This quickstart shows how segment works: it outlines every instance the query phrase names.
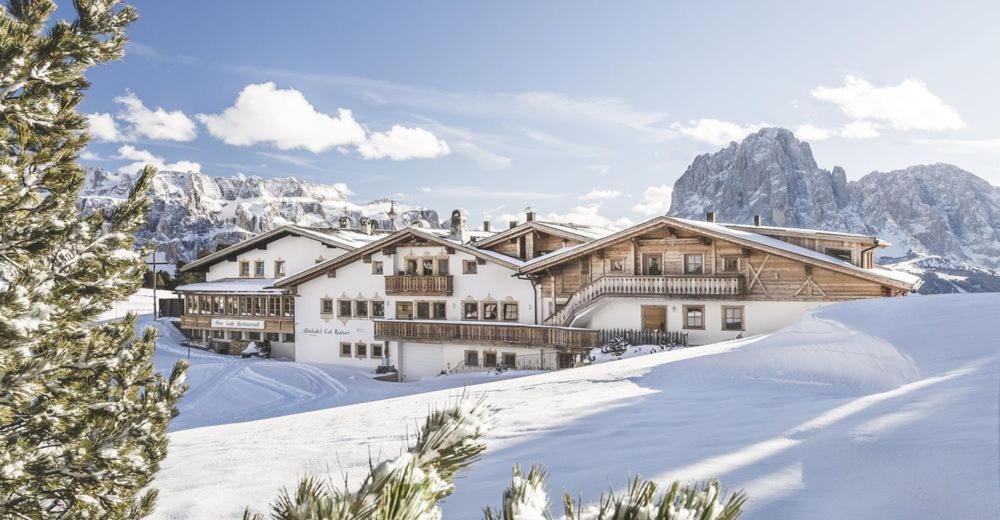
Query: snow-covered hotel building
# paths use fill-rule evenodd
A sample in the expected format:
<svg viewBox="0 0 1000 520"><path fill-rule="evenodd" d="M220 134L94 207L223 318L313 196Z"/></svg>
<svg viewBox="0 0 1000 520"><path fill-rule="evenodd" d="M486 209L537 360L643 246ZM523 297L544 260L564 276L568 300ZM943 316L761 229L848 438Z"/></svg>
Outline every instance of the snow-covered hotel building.
<svg viewBox="0 0 1000 520"><path fill-rule="evenodd" d="M319 231L284 228L287 237L249 240L184 267L207 269L207 282L180 288L189 303L181 325L198 339L263 337L277 346L273 352L303 362L345 364L368 368L393 364L404 381L435 375L444 370L474 370L500 365L545 369L571 367L608 338L630 333L678 338L695 345L774 331L797 320L806 310L835 301L906 294L919 287L918 277L881 268L874 263L874 250L888 245L870 236L814 230L716 223L711 213L702 221L661 216L620 231L565 223L540 222L530 210L525 221L498 233L468 230L463 212L455 211L448 229L435 229L424 223L382 234L348 229ZM264 297L262 315L244 315L239 285L253 286L252 298ZM288 262L284 275L265 269L280 256ZM264 328L223 327L247 319ZM270 305L274 298L281 302L272 316ZM249 312L256 312L258 300L250 299ZM265 268L259 277L257 267L262 259ZM224 296L238 294L235 304ZM242 262L252 266L248 277Z"/></svg>

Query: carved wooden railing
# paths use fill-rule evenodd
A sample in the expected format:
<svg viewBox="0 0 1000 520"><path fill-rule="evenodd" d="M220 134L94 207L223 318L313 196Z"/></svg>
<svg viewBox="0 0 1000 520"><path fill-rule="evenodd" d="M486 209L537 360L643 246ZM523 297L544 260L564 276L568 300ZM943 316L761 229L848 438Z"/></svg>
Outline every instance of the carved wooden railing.
<svg viewBox="0 0 1000 520"><path fill-rule="evenodd" d="M473 322L438 322L399 320L375 320L374 339L386 341L402 341L519 346L530 347L550 347L570 349L588 349L600 346L600 334L598 330L516 324Z"/></svg>
<svg viewBox="0 0 1000 520"><path fill-rule="evenodd" d="M682 296L717 297L738 296L746 293L743 275L714 276L652 275L614 275L602 277L583 287L574 293L563 308L548 317L544 323L555 325L564 325L569 323L577 310L582 306L599 297L607 295L624 296Z"/></svg>
<svg viewBox="0 0 1000 520"><path fill-rule="evenodd" d="M452 295L453 289L453 277L450 275L435 275L429 276L407 275L394 275L385 277L385 289L387 294L392 295L435 295L448 296Z"/></svg>

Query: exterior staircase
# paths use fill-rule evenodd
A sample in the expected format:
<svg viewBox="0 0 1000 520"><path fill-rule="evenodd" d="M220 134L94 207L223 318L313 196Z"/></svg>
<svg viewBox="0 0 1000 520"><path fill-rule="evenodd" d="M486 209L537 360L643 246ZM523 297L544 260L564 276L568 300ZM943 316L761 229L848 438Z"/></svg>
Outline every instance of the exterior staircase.
<svg viewBox="0 0 1000 520"><path fill-rule="evenodd" d="M545 321L546 325L569 326L578 313L606 296L671 297L685 296L714 298L739 296L745 293L744 277L740 275L714 275L710 276L694 275L688 276L664 275L612 275L601 277L576 291L562 308L548 317Z"/></svg>

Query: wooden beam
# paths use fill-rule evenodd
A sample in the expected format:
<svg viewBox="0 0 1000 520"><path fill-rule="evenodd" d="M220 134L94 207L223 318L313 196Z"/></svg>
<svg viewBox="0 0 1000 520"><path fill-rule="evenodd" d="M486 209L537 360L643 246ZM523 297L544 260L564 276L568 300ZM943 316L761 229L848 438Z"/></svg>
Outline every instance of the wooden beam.
<svg viewBox="0 0 1000 520"><path fill-rule="evenodd" d="M455 248L448 246L445 249L446 253L450 255L451 254L455 254Z"/></svg>
<svg viewBox="0 0 1000 520"><path fill-rule="evenodd" d="M381 251L382 255L394 255L396 252L396 248L392 246L387 246L389 247L383 247Z"/></svg>
<svg viewBox="0 0 1000 520"><path fill-rule="evenodd" d="M372 255L370 254L365 254L367 255L363 255L362 259L363 263L371 263L372 261Z"/></svg>
<svg viewBox="0 0 1000 520"><path fill-rule="evenodd" d="M750 283L747 291L751 293L755 285L759 284L761 289L767 297L769 294L760 276L768 259L770 258L770 254L766 254L759 267L756 270L748 258L747 263L751 278Z"/></svg>
<svg viewBox="0 0 1000 520"><path fill-rule="evenodd" d="M336 269L328 269L326 272L327 277L330 278L335 278L336 276Z"/></svg>

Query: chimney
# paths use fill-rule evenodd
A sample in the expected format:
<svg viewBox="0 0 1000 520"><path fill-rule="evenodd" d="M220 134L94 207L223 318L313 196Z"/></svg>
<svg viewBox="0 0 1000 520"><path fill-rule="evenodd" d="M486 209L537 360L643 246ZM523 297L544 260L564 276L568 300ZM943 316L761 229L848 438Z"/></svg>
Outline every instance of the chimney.
<svg viewBox="0 0 1000 520"><path fill-rule="evenodd" d="M515 228L518 224L519 223L515 220L510 220L509 223L509 229L511 229Z"/></svg>
<svg viewBox="0 0 1000 520"><path fill-rule="evenodd" d="M491 230L491 224L489 220L484 220L483 225L483 231L486 232L490 232Z"/></svg>
<svg viewBox="0 0 1000 520"><path fill-rule="evenodd" d="M755 214L753 218L753 222L754 226L758 227L761 226L761 217L759 214Z"/></svg>
<svg viewBox="0 0 1000 520"><path fill-rule="evenodd" d="M371 219L366 217L362 217L360 221L361 227L362 232L368 235L372 235L374 231L374 225Z"/></svg>
<svg viewBox="0 0 1000 520"><path fill-rule="evenodd" d="M713 211L708 211L710 212L706 212L706 221L714 223L716 220L716 213Z"/></svg>
<svg viewBox="0 0 1000 520"><path fill-rule="evenodd" d="M339 227L342 229L347 229L350 227L351 221L350 223L350 218L345 215L345 216L340 217L339 222Z"/></svg>
<svg viewBox="0 0 1000 520"><path fill-rule="evenodd" d="M454 209L451 215L450 228L450 233L449 238L464 243L469 242L469 234L467 226L465 213L460 209Z"/></svg>
<svg viewBox="0 0 1000 520"><path fill-rule="evenodd" d="M536 211L535 209L530 207L526 207L524 211L525 211L526 218L526 222L531 222L535 220L536 216Z"/></svg>

